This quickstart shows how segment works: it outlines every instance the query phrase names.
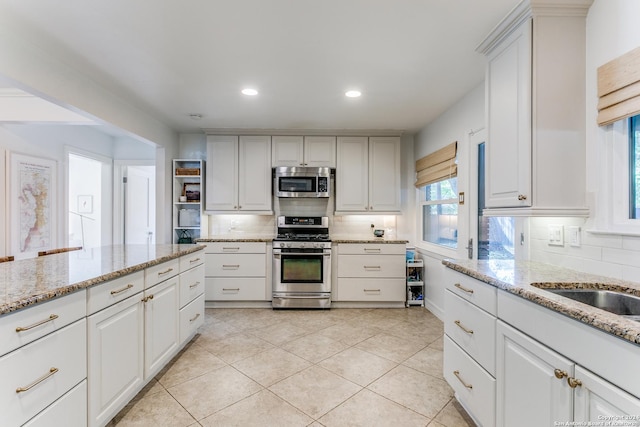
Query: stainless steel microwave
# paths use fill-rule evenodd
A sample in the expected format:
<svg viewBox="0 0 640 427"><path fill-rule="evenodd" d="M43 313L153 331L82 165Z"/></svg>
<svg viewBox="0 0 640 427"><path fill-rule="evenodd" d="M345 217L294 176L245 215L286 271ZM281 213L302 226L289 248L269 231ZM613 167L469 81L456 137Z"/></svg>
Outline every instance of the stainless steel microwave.
<svg viewBox="0 0 640 427"><path fill-rule="evenodd" d="M331 169L327 167L278 167L274 169L274 193L276 197L287 198L326 198L330 197L331 189Z"/></svg>

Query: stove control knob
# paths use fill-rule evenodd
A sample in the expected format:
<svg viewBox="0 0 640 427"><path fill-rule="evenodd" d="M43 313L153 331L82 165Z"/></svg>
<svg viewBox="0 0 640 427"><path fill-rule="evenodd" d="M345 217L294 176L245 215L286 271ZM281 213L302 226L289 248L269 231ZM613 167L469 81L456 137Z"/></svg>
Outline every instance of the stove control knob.
<svg viewBox="0 0 640 427"><path fill-rule="evenodd" d="M286 246L289 248L291 247L291 243L289 242L285 244L287 245Z"/></svg>
<svg viewBox="0 0 640 427"><path fill-rule="evenodd" d="M281 248L285 247L285 243L284 242L280 242L279 245Z"/></svg>
<svg viewBox="0 0 640 427"><path fill-rule="evenodd" d="M307 244L303 242L301 243L300 244L300 248L304 248L306 245Z"/></svg>

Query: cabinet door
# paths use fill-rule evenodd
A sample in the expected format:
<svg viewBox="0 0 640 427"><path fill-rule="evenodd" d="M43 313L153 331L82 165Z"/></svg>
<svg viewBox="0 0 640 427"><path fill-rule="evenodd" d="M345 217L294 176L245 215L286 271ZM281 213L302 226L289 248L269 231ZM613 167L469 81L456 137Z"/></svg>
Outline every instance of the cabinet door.
<svg viewBox="0 0 640 427"><path fill-rule="evenodd" d="M208 136L207 141L206 186L205 209L212 211L233 211L237 209L238 203L238 136Z"/></svg>
<svg viewBox="0 0 640 427"><path fill-rule="evenodd" d="M144 311L141 292L88 317L88 384L89 426L104 425L132 398L143 385L144 377L143 361L144 349Z"/></svg>
<svg viewBox="0 0 640 427"><path fill-rule="evenodd" d="M153 376L172 358L179 346L179 277L176 276L145 291L145 347L145 381Z"/></svg>
<svg viewBox="0 0 640 427"><path fill-rule="evenodd" d="M368 137L339 137L337 149L336 190L336 211L368 212L369 205L368 194Z"/></svg>
<svg viewBox="0 0 640 427"><path fill-rule="evenodd" d="M370 137L369 142L369 210L380 212L400 212L400 138L396 137Z"/></svg>
<svg viewBox="0 0 640 427"><path fill-rule="evenodd" d="M284 166L304 166L303 149L304 142L302 136L272 136L272 163L273 167Z"/></svg>
<svg viewBox="0 0 640 427"><path fill-rule="evenodd" d="M497 325L497 347L496 370L497 392L497 426L504 427L518 426L525 427L553 426L556 421L571 420L573 415L573 391L567 383L567 376L573 376L574 366L572 362L534 340L498 320Z"/></svg>
<svg viewBox="0 0 640 427"><path fill-rule="evenodd" d="M531 143L532 139L531 110L531 20L528 20L502 42L501 46L495 49L488 58L486 84L488 129L486 167L486 208L531 206Z"/></svg>
<svg viewBox="0 0 640 427"><path fill-rule="evenodd" d="M575 378L580 381L581 385L575 388L575 395L574 422L585 422L584 426L590 421L594 423L611 422L610 426L627 422L631 425L636 425L640 411L640 400L578 365L575 369Z"/></svg>
<svg viewBox="0 0 640 427"><path fill-rule="evenodd" d="M306 136L304 139L304 165L311 167L325 167L336 168L336 137L330 136Z"/></svg>
<svg viewBox="0 0 640 427"><path fill-rule="evenodd" d="M239 163L239 180L238 209L244 211L271 211L272 207L272 193L271 188L272 184L271 161L271 137L267 136L240 136Z"/></svg>

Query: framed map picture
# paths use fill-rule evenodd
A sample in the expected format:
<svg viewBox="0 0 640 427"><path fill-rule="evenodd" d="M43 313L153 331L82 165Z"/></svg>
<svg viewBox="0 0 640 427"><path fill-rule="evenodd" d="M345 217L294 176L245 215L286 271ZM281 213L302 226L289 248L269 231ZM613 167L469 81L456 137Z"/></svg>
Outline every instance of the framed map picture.
<svg viewBox="0 0 640 427"><path fill-rule="evenodd" d="M11 244L12 254L18 255L35 253L42 250L54 248L56 243L56 161L14 153L10 153L10 204Z"/></svg>

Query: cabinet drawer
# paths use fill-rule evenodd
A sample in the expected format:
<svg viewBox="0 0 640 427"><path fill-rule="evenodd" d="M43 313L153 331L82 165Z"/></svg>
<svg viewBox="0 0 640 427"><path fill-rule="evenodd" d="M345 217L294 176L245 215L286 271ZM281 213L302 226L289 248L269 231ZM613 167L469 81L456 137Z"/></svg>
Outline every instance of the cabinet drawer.
<svg viewBox="0 0 640 427"><path fill-rule="evenodd" d="M405 268L405 256L389 255L340 255L338 259L338 277L351 277L362 278L366 277L379 278L383 277L396 278L405 278L406 273Z"/></svg>
<svg viewBox="0 0 640 427"><path fill-rule="evenodd" d="M262 242L212 242L207 244L206 253L259 253L266 254L266 243Z"/></svg>
<svg viewBox="0 0 640 427"><path fill-rule="evenodd" d="M338 252L341 256L342 254L355 255L373 255L377 254L382 255L402 255L404 262L406 253L406 244L338 244Z"/></svg>
<svg viewBox="0 0 640 427"><path fill-rule="evenodd" d="M180 343L183 343L196 333L197 329L204 323L204 295L203 293L186 306L180 310L179 318L180 326L179 328L180 332Z"/></svg>
<svg viewBox="0 0 640 427"><path fill-rule="evenodd" d="M335 300L338 301L389 302L405 301L405 281L402 279L370 279L348 278L338 279L338 294Z"/></svg>
<svg viewBox="0 0 640 427"><path fill-rule="evenodd" d="M179 257L170 261L165 262L145 269L145 290L159 283L176 275L180 272L180 262Z"/></svg>
<svg viewBox="0 0 640 427"><path fill-rule="evenodd" d="M496 380L490 375L451 340L445 334L444 341L444 358L443 369L444 377L456 393L456 397L463 403L482 426L495 426Z"/></svg>
<svg viewBox="0 0 640 427"><path fill-rule="evenodd" d="M210 277L266 277L266 254L206 254L205 276Z"/></svg>
<svg viewBox="0 0 640 427"><path fill-rule="evenodd" d="M205 300L213 300L254 301L263 301L267 299L266 294L266 278L205 278Z"/></svg>
<svg viewBox="0 0 640 427"><path fill-rule="evenodd" d="M204 255L204 251L200 251L193 253L180 257L179 260L180 272L184 272L190 269L199 265L203 264L205 259Z"/></svg>
<svg viewBox="0 0 640 427"><path fill-rule="evenodd" d="M180 307L183 307L199 295L204 292L204 265L202 264L197 267L191 269L180 275Z"/></svg>
<svg viewBox="0 0 640 427"><path fill-rule="evenodd" d="M495 376L495 354L496 332L496 318L447 290L445 294L445 333L475 360L491 374Z"/></svg>
<svg viewBox="0 0 640 427"><path fill-rule="evenodd" d="M125 299L143 290L145 280L144 271L140 271L102 284L96 285L87 289L87 315L92 314L109 306Z"/></svg>
<svg viewBox="0 0 640 427"><path fill-rule="evenodd" d="M0 358L0 409L0 425L5 426L21 425L86 378L86 320L82 319L70 325ZM17 393L18 388L29 389Z"/></svg>
<svg viewBox="0 0 640 427"><path fill-rule="evenodd" d="M448 269L446 288L450 290L455 294L472 303L495 316L497 315L497 289L493 286L452 270Z"/></svg>
<svg viewBox="0 0 640 427"><path fill-rule="evenodd" d="M24 427L49 427L54 426L77 427L85 427L87 424L87 381L83 381L24 425Z"/></svg>
<svg viewBox="0 0 640 427"><path fill-rule="evenodd" d="M77 292L0 317L0 356L18 348L76 321L86 316L86 291L82 290Z"/></svg>

